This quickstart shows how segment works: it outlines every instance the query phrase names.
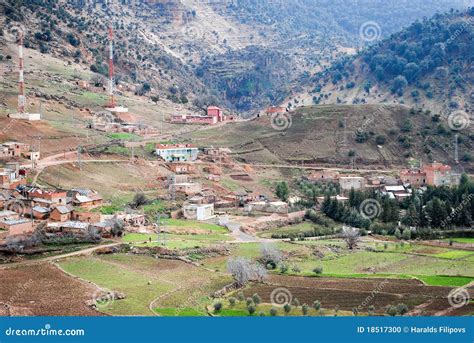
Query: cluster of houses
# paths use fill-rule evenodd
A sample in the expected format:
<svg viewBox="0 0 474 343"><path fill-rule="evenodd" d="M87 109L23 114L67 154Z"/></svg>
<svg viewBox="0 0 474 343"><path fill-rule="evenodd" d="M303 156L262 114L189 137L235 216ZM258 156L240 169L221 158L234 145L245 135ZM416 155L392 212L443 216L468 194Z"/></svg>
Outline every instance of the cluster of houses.
<svg viewBox="0 0 474 343"><path fill-rule="evenodd" d="M206 111L206 115L196 114L178 114L170 116L170 122L177 124L192 124L213 125L224 122L236 120L233 116L226 116L221 108L214 106L209 106Z"/></svg>
<svg viewBox="0 0 474 343"><path fill-rule="evenodd" d="M337 200L346 201L349 199L345 196L352 189L356 190L375 189L383 193L394 199L401 200L410 196L414 187L418 188L428 186L447 186L459 184L460 175L452 171L451 167L438 162L431 162L419 168L414 168L403 170L399 173L398 177L388 176L379 176L367 177L355 175L342 175L335 171L329 170L314 171L308 177L309 181L320 182L333 182L339 184L342 194L337 196Z"/></svg>
<svg viewBox="0 0 474 343"><path fill-rule="evenodd" d="M39 160L40 156L40 152L32 150L30 145L25 143L10 141L12 142L5 142L0 144L0 160L4 161L7 160L17 160L25 158L32 160Z"/></svg>
<svg viewBox="0 0 474 343"><path fill-rule="evenodd" d="M137 123L136 118L128 112L128 108L117 106L113 108L107 108L104 110L97 111L92 114L92 121L89 128L104 132L113 133L133 133L139 135L150 135L158 133L157 129L143 123Z"/></svg>

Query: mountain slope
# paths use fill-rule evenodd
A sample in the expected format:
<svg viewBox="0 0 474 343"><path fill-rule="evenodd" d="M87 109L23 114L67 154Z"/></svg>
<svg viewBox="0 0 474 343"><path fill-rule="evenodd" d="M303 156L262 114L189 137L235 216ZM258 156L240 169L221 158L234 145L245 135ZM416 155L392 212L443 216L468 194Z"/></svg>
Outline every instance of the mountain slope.
<svg viewBox="0 0 474 343"><path fill-rule="evenodd" d="M340 57L360 45L359 28L363 22L372 20L386 23L388 16L393 18L380 33L385 35L399 29L414 19L465 4L462 0L445 1L425 3L421 0L412 1L412 7L396 3L376 2L359 6L344 2L299 0L290 2L265 0L201 1L190 0L120 1L2 0L0 4L1 40L14 43L17 34L15 28L21 26L25 32L25 45L62 59L72 64L78 64L100 74L107 75L107 27L112 23L115 31L115 55L117 80L137 86L137 92L166 98L189 107L203 98L210 97L212 101L228 108L244 111L254 110L281 101L307 84L309 76L329 65L335 58ZM232 71L233 65L246 66Z"/></svg>
<svg viewBox="0 0 474 343"><path fill-rule="evenodd" d="M314 77L313 101L317 103L364 103L397 102L425 108L438 112L447 112L457 110L472 111L474 102L474 71L472 67L474 60L474 8L464 12L439 15L418 22L361 52L355 57L342 59Z"/></svg>

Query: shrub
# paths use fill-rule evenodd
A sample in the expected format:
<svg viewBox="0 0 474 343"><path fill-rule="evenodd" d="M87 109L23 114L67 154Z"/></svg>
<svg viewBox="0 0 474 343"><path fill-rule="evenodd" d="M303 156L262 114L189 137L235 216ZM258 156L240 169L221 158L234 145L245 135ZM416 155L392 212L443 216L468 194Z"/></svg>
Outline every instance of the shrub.
<svg viewBox="0 0 474 343"><path fill-rule="evenodd" d="M239 301L243 301L245 300L245 296L244 296L243 292L239 292L237 296L237 298Z"/></svg>
<svg viewBox="0 0 474 343"><path fill-rule="evenodd" d="M404 230L402 234L402 238L405 240L410 240L411 238L411 230L407 228L405 229Z"/></svg>
<svg viewBox="0 0 474 343"><path fill-rule="evenodd" d="M300 273L301 271L301 269L296 265L295 264L292 268L292 271L295 273Z"/></svg>
<svg viewBox="0 0 474 343"><path fill-rule="evenodd" d="M291 311L292 307L290 304L285 304L283 308L286 314L287 314Z"/></svg>
<svg viewBox="0 0 474 343"><path fill-rule="evenodd" d="M254 304L253 299L249 297L246 299L246 302L247 306L250 305Z"/></svg>
<svg viewBox="0 0 474 343"><path fill-rule="evenodd" d="M368 308L368 314L371 316L374 314L375 308L373 305L370 305Z"/></svg>
<svg viewBox="0 0 474 343"><path fill-rule="evenodd" d="M247 306L247 310L249 314L249 315L253 315L256 311L256 307L253 305L249 305Z"/></svg>
<svg viewBox="0 0 474 343"><path fill-rule="evenodd" d="M300 302L298 298L295 297L292 302L293 304L296 308L300 306Z"/></svg>
<svg viewBox="0 0 474 343"><path fill-rule="evenodd" d="M323 270L323 268L321 267L315 267L313 270L313 272L317 275L318 275L322 274Z"/></svg>
<svg viewBox="0 0 474 343"><path fill-rule="evenodd" d="M254 303L255 304L257 305L261 303L261 299L259 295L258 294L254 294L252 297L252 299Z"/></svg>
<svg viewBox="0 0 474 343"><path fill-rule="evenodd" d="M262 311L260 311L259 314L259 316L265 316L265 313Z"/></svg>
<svg viewBox="0 0 474 343"><path fill-rule="evenodd" d="M276 308L272 307L269 312L271 316L276 316L278 312L278 310Z"/></svg>
<svg viewBox="0 0 474 343"><path fill-rule="evenodd" d="M375 140L377 145L384 145L386 141L386 137L383 135L378 135Z"/></svg>
<svg viewBox="0 0 474 343"><path fill-rule="evenodd" d="M392 305L387 308L386 313L390 316L396 316L398 312L398 311L397 307Z"/></svg>
<svg viewBox="0 0 474 343"><path fill-rule="evenodd" d="M321 305L320 301L317 300L313 302L313 308L317 311L319 311L321 307Z"/></svg>
<svg viewBox="0 0 474 343"><path fill-rule="evenodd" d="M309 310L309 306L307 304L303 304L302 307L302 311L303 315L306 315L304 316L308 315Z"/></svg>
<svg viewBox="0 0 474 343"><path fill-rule="evenodd" d="M408 311L408 307L407 305L403 303L399 303L397 306L397 310L398 314L403 315L407 313Z"/></svg>
<svg viewBox="0 0 474 343"><path fill-rule="evenodd" d="M229 305L232 307L235 306L236 302L236 298L232 297L231 297L227 300L229 301Z"/></svg>
<svg viewBox="0 0 474 343"><path fill-rule="evenodd" d="M220 310L221 310L223 306L221 302L218 302L213 305L215 313L216 312L220 312Z"/></svg>
<svg viewBox="0 0 474 343"><path fill-rule="evenodd" d="M289 268L287 264L285 263L281 263L279 266L280 271L283 275L284 274L288 271Z"/></svg>

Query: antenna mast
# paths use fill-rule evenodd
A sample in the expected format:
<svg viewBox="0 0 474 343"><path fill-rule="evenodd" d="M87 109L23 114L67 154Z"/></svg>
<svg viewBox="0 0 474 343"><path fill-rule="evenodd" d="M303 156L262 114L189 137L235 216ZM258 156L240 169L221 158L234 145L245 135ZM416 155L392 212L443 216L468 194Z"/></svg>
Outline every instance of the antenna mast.
<svg viewBox="0 0 474 343"><path fill-rule="evenodd" d="M113 51L113 29L111 25L108 30L109 46L109 85L108 89L109 95L109 100L108 107L113 109L116 105L114 95L114 72Z"/></svg>
<svg viewBox="0 0 474 343"><path fill-rule="evenodd" d="M24 67L23 44L23 33L24 32L20 31L19 36L18 50L19 56L19 84L18 107L18 113L23 114L25 113L25 108L26 102L24 86Z"/></svg>

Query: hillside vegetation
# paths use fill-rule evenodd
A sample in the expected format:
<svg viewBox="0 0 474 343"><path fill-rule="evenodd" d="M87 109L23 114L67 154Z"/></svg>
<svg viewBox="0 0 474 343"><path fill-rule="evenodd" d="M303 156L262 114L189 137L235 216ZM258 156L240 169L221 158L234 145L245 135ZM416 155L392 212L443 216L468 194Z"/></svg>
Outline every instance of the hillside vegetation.
<svg viewBox="0 0 474 343"><path fill-rule="evenodd" d="M474 73L472 66L474 59L473 43L474 39L474 8L467 11L435 15L433 18L415 22L407 28L374 45L355 56L342 59L316 76L314 80L316 85L313 91L313 102L318 103L336 102L345 103L400 102L439 111L472 110Z"/></svg>
<svg viewBox="0 0 474 343"><path fill-rule="evenodd" d="M100 75L108 75L107 27L114 26L115 42L116 81L134 85L136 93L170 100L186 106L202 108L205 104L213 103L241 111L253 110L281 102L291 94L301 92L312 74L331 64L334 58L341 57L360 45L359 28L362 23L372 20L386 24L382 32L383 37L397 30L418 18L465 5L462 0L433 2L413 1L411 6L395 2L370 2L361 6L353 6L351 2L277 1L261 0L255 1L241 0L228 2L177 0L145 2L138 1L30 0L15 1L7 0L0 4L1 40L12 43L16 41L18 27L25 32L25 46L62 59L69 63L81 65ZM103 85L104 80L96 76L93 83Z"/></svg>

